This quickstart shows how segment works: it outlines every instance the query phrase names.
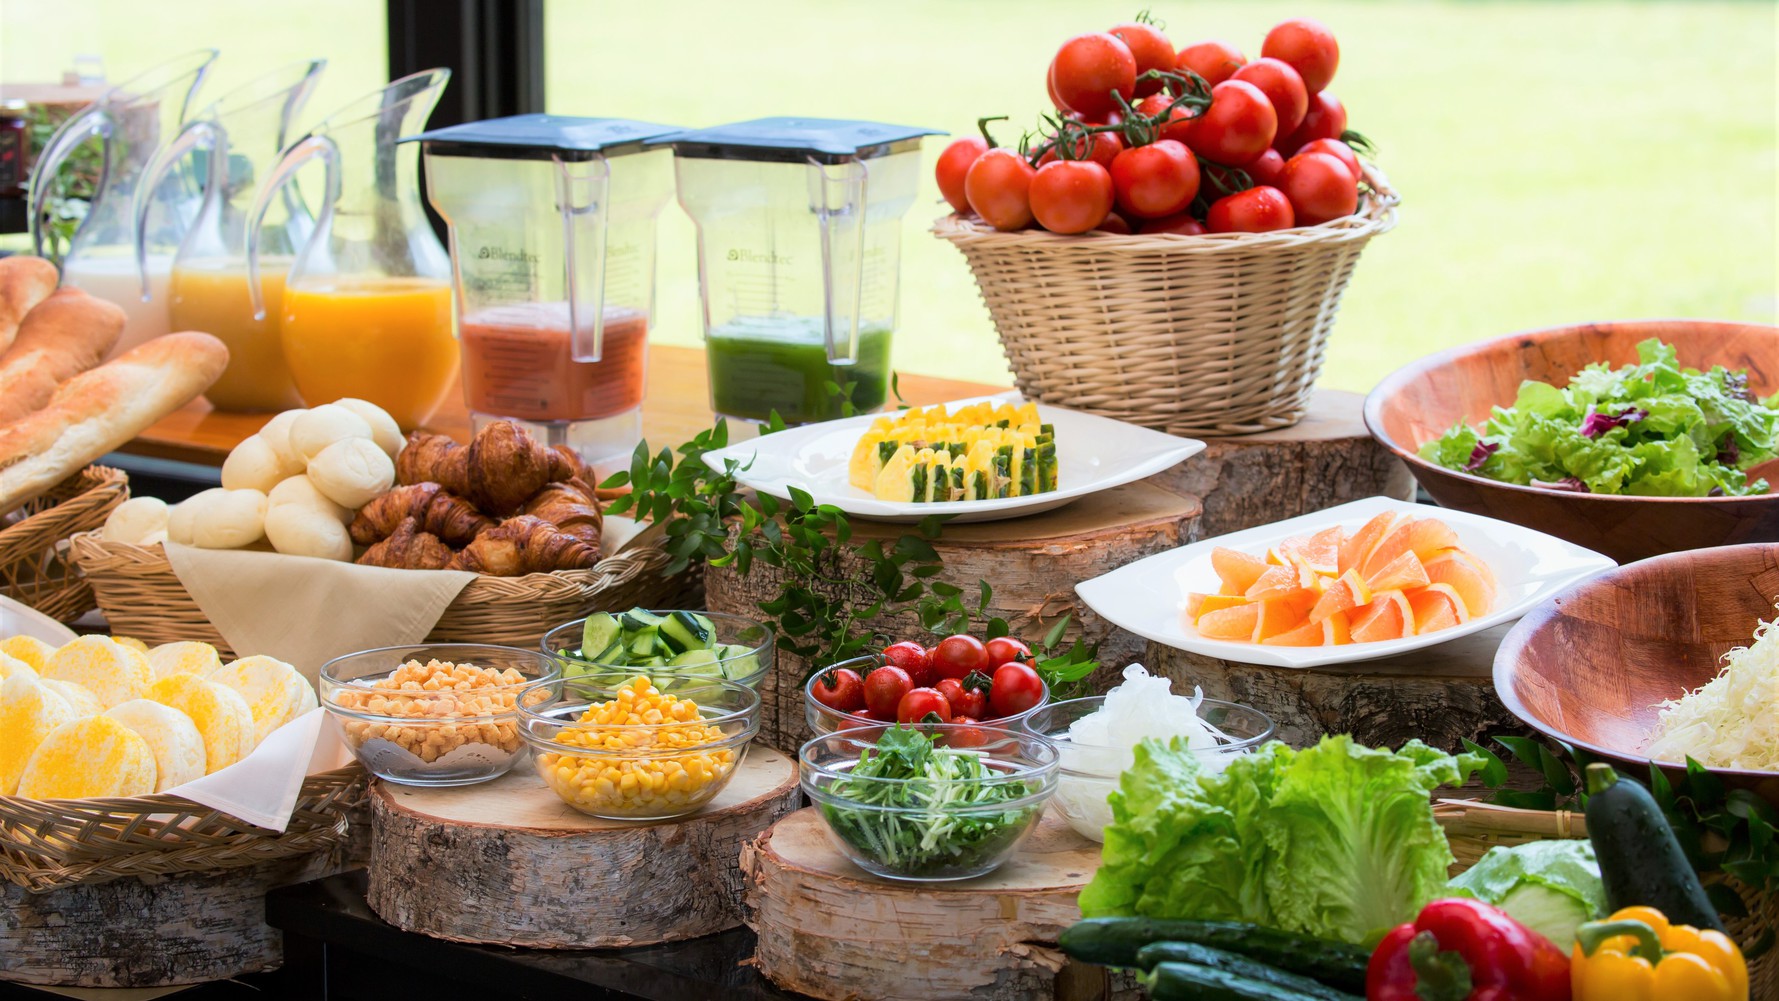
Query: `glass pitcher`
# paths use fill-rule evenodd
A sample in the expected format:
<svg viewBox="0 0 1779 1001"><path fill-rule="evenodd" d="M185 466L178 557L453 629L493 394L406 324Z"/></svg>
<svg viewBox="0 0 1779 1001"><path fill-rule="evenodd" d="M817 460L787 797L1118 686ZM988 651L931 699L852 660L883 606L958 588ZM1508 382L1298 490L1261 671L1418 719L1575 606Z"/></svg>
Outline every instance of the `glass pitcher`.
<svg viewBox="0 0 1779 1001"><path fill-rule="evenodd" d="M284 276L296 246L306 240L314 225L295 185L282 188L263 240L275 258L266 277L267 318L258 320L247 286L246 219L259 181L287 143L296 118L311 93L326 62L312 59L282 68L230 92L188 122L148 165L136 198L137 252L145 292L149 292L146 218L153 203L145 193L188 156L196 153L204 199L172 262L166 305L173 329L206 331L223 340L230 352L228 368L205 394L215 408L226 411L278 411L302 405L284 360L278 320Z"/></svg>
<svg viewBox="0 0 1779 1001"><path fill-rule="evenodd" d="M847 404L860 413L880 408L888 396L891 338L897 321L901 219L914 200L920 174L920 139L934 130L872 123L806 118L767 118L672 136L679 202L697 225L703 315L713 410L722 415L761 422L775 410L787 423L805 423L841 417Z"/></svg>
<svg viewBox="0 0 1779 1001"><path fill-rule="evenodd" d="M406 76L330 115L282 154L258 193L247 220L249 282L257 316L267 316L269 248L261 225L282 189L303 165L318 157L325 165L324 189L314 231L298 250L285 280L279 322L285 360L302 399L311 407L346 396L366 399L386 409L406 431L420 426L433 415L457 377L459 356L452 326L449 257L428 224L418 187L418 148L397 141L420 131L450 77L449 69L433 69Z"/></svg>
<svg viewBox="0 0 1779 1001"><path fill-rule="evenodd" d="M448 127L421 135L428 199L449 227L466 401L477 429L494 419L515 419L546 444L567 444L594 465L626 464L641 435L641 407L645 386L646 341L654 306L656 221L672 192L671 154L666 148L645 150L644 142L678 131L675 127L618 119L578 118L533 114Z"/></svg>
<svg viewBox="0 0 1779 1001"><path fill-rule="evenodd" d="M30 198L30 231L37 254L45 254L44 213L56 174L76 149L93 137L101 140L102 169L98 188L62 260L62 281L123 307L128 319L114 355L170 331L166 292L177 237L169 233L194 218L201 193L189 169L165 178L147 194L159 213L146 236L149 295L145 302L136 256L135 192L156 149L171 139L187 115L192 98L219 52L206 48L167 62L105 92L99 99L64 122L46 144L33 169Z"/></svg>

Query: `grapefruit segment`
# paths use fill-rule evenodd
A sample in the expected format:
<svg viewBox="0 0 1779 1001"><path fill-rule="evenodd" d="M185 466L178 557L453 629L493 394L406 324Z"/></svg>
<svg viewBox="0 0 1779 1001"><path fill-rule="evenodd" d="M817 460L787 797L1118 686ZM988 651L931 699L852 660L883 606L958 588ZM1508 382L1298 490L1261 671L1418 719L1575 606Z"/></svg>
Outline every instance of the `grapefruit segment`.
<svg viewBox="0 0 1779 1001"><path fill-rule="evenodd" d="M1222 582L1222 589L1225 594L1241 595L1247 591L1267 568L1265 561L1249 554L1223 547L1218 547L1213 550L1211 557L1212 566Z"/></svg>
<svg viewBox="0 0 1779 1001"><path fill-rule="evenodd" d="M1339 548L1337 571L1344 573L1347 569L1359 569L1376 546L1388 533L1398 519L1405 516L1398 512L1385 512L1375 516L1357 531L1346 538Z"/></svg>
<svg viewBox="0 0 1779 1001"><path fill-rule="evenodd" d="M1413 523L1406 520L1393 527L1376 545L1360 566L1361 573L1369 580L1403 554L1412 551Z"/></svg>
<svg viewBox="0 0 1779 1001"><path fill-rule="evenodd" d="M1234 607L1204 613L1197 619L1196 628L1200 634L1209 639L1232 640L1248 640L1253 634L1262 608L1259 603L1245 603Z"/></svg>
<svg viewBox="0 0 1779 1001"><path fill-rule="evenodd" d="M1413 610L1401 591L1389 591L1376 595L1371 603L1354 612L1350 632L1353 642L1360 643L1398 639L1414 635Z"/></svg>
<svg viewBox="0 0 1779 1001"><path fill-rule="evenodd" d="M1370 590L1356 570L1348 570L1337 579L1328 584L1308 614L1309 622L1320 623L1334 615L1368 604L1372 599Z"/></svg>
<svg viewBox="0 0 1779 1001"><path fill-rule="evenodd" d="M1294 629L1305 622L1304 611L1296 602L1288 599L1276 599L1257 602L1259 610L1251 641L1260 642Z"/></svg>
<svg viewBox="0 0 1779 1001"><path fill-rule="evenodd" d="M1419 519L1412 523L1410 533L1410 548L1423 563L1446 551L1460 548L1460 542L1455 531L1442 521L1435 519Z"/></svg>
<svg viewBox="0 0 1779 1001"><path fill-rule="evenodd" d="M1420 560L1413 551L1409 549L1366 578L1365 584L1372 592L1376 592L1423 587L1429 583L1428 575Z"/></svg>
<svg viewBox="0 0 1779 1001"><path fill-rule="evenodd" d="M1424 566L1430 584L1446 584L1455 592L1471 618L1486 615L1493 606L1497 594L1492 575L1467 553L1453 550L1436 557Z"/></svg>
<svg viewBox="0 0 1779 1001"><path fill-rule="evenodd" d="M1454 627L1469 619L1463 603L1449 585L1439 584L1420 589L1408 595L1417 634L1424 634Z"/></svg>
<svg viewBox="0 0 1779 1001"><path fill-rule="evenodd" d="M1281 565L1268 567L1245 593L1246 598L1253 601L1281 598L1301 590L1314 588L1316 580L1314 573L1295 565Z"/></svg>

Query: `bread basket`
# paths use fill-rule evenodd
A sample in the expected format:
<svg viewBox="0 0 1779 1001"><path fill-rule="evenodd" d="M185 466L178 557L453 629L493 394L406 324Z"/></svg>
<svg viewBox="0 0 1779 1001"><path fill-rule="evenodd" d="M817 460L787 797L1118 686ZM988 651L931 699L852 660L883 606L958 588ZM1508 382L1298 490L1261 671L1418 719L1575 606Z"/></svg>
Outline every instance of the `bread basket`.
<svg viewBox="0 0 1779 1001"><path fill-rule="evenodd" d="M980 221L953 215L938 219L932 231L964 253L999 335L1018 389L1030 400L1078 409L1180 435L1234 435L1291 426L1303 418L1342 296L1366 242L1396 225L1398 197L1383 174L1368 164L1358 212L1324 224L1267 233L1230 233L1199 236L1091 234L1067 237L1038 230L999 233Z"/></svg>
<svg viewBox="0 0 1779 1001"><path fill-rule="evenodd" d="M122 471L101 466L89 466L22 506L0 532L0 587L5 595L62 622L73 621L96 607L92 588L74 567L68 541L71 536L100 528L114 508L128 498L128 478Z"/></svg>
<svg viewBox="0 0 1779 1001"><path fill-rule="evenodd" d="M517 577L479 576L456 596L426 638L427 642L471 642L535 648L549 628L596 611L646 607L690 607L701 580L693 569L670 577L663 573L672 558L659 546L659 534L653 544L638 544L604 559L590 569L538 573ZM180 640L208 641L227 658L235 653L185 589L159 545L141 546L106 541L89 532L73 538L74 558L96 593L97 601L114 633L135 637L151 645Z"/></svg>

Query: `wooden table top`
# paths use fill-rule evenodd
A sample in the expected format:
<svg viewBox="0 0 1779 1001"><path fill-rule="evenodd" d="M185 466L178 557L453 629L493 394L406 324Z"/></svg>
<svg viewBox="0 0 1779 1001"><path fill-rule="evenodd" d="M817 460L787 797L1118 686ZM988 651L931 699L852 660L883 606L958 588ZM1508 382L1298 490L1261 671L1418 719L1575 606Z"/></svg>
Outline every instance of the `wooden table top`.
<svg viewBox="0 0 1779 1001"><path fill-rule="evenodd" d="M645 434L656 448L685 441L714 422L709 403L708 378L703 349L656 345L650 348L647 391L643 408ZM155 424L119 451L136 455L218 467L237 443L258 431L272 414L217 413L201 398ZM909 404L926 405L998 391L1006 388L937 377L901 374L897 382L902 398ZM427 429L467 441L471 422L461 392L453 392Z"/></svg>

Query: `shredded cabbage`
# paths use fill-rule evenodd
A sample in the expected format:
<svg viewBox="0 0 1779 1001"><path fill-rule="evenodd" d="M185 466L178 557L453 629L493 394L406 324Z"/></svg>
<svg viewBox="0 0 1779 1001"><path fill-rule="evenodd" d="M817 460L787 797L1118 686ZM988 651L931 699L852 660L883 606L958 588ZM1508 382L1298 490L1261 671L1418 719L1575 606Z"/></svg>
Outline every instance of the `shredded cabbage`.
<svg viewBox="0 0 1779 1001"><path fill-rule="evenodd" d="M1707 766L1772 771L1779 769L1779 668L1779 619L1758 624L1751 645L1728 651L1719 675L1697 690L1662 704L1655 736L1645 752L1653 759L1681 763L1688 755Z"/></svg>

